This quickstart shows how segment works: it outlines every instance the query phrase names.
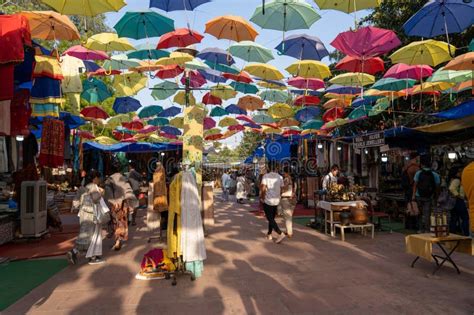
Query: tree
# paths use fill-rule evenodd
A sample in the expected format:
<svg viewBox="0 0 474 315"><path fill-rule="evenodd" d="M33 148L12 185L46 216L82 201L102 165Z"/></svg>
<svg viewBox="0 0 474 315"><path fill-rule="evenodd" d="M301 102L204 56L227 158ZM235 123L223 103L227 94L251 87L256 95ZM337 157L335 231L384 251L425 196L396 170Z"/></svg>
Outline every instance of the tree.
<svg viewBox="0 0 474 315"><path fill-rule="evenodd" d="M239 157L246 157L250 156L259 145L262 140L263 140L263 136L259 133L247 131L248 132L244 132L243 137L241 143L237 146L236 151Z"/></svg>

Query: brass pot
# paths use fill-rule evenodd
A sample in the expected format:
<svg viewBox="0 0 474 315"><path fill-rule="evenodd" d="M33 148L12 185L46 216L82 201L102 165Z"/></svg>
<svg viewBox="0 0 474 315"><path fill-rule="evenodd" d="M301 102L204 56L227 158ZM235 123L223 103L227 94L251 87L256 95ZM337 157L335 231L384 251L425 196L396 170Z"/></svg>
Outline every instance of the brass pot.
<svg viewBox="0 0 474 315"><path fill-rule="evenodd" d="M367 209L364 207L351 207L351 218L352 216L351 223L353 224L357 224L361 225L366 224L369 220Z"/></svg>

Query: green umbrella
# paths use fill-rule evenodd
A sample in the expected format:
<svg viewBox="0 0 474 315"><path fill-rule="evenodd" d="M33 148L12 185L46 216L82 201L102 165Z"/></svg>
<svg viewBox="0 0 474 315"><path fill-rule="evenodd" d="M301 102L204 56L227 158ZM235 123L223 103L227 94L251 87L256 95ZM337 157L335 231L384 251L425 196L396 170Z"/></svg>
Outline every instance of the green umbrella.
<svg viewBox="0 0 474 315"><path fill-rule="evenodd" d="M125 14L114 27L120 37L126 37L136 39L141 39L160 36L164 34L175 30L174 25L174 21L156 12L149 10L143 10L145 11L126 12Z"/></svg>
<svg viewBox="0 0 474 315"><path fill-rule="evenodd" d="M302 125L301 128L304 130L319 130L324 124L325 123L321 120L317 119L312 119Z"/></svg>
<svg viewBox="0 0 474 315"><path fill-rule="evenodd" d="M386 78L378 80L371 88L375 89L383 91L399 91L404 89L413 87L416 81L417 80L409 79L403 79L387 78Z"/></svg>
<svg viewBox="0 0 474 315"><path fill-rule="evenodd" d="M164 81L160 83L155 85L151 94L154 99L157 100L163 100L168 98L174 95L177 91L179 87L177 83L172 82L168 81Z"/></svg>
<svg viewBox="0 0 474 315"><path fill-rule="evenodd" d="M100 103L109 98L113 95L112 90L102 81L95 78L91 78L83 81L83 91L81 94L81 98L88 102L90 104L95 104Z"/></svg>
<svg viewBox="0 0 474 315"><path fill-rule="evenodd" d="M197 59L192 59L194 60L185 63L185 67L186 69L195 70L206 70L211 68L208 65Z"/></svg>
<svg viewBox="0 0 474 315"><path fill-rule="evenodd" d="M350 120L354 120L362 118L369 116L369 113L373 110L372 106L368 105L362 105L353 110L348 116L347 118Z"/></svg>
<svg viewBox="0 0 474 315"><path fill-rule="evenodd" d="M220 107L216 107L211 110L210 115L212 117L216 117L225 116L229 114L224 108Z"/></svg>
<svg viewBox="0 0 474 315"><path fill-rule="evenodd" d="M169 124L169 120L165 118L159 117L157 118L155 118L148 121L148 125L152 125L158 127L160 127L165 126Z"/></svg>
<svg viewBox="0 0 474 315"><path fill-rule="evenodd" d="M472 51L470 52L474 51L474 39L472 39L469 45L469 51Z"/></svg>
<svg viewBox="0 0 474 315"><path fill-rule="evenodd" d="M289 98L289 96L287 92L279 90L265 90L259 94L260 98L265 101L276 102L286 102Z"/></svg>
<svg viewBox="0 0 474 315"><path fill-rule="evenodd" d="M377 100L376 104L373 106L369 113L369 116L375 116L383 112L389 108L390 106L390 102L388 98L384 98Z"/></svg>
<svg viewBox="0 0 474 315"><path fill-rule="evenodd" d="M231 82L230 85L236 91L246 94L256 94L258 91L259 90L257 86L254 85L241 82L239 82L233 81L235 82Z"/></svg>
<svg viewBox="0 0 474 315"><path fill-rule="evenodd" d="M156 60L162 58L169 57L170 53L168 51L156 49L154 45L150 44L144 44L136 46L137 50L129 53L127 55L129 59L150 60Z"/></svg>
<svg viewBox="0 0 474 315"><path fill-rule="evenodd" d="M248 62L266 63L274 58L271 50L257 43L250 41L243 41L236 43L229 47L229 52L234 56L242 59Z"/></svg>
<svg viewBox="0 0 474 315"><path fill-rule="evenodd" d="M115 128L119 126L121 126L122 123L126 122L130 122L132 119L131 114L119 114L108 119L106 125L107 127L111 128Z"/></svg>
<svg viewBox="0 0 474 315"><path fill-rule="evenodd" d="M274 119L268 115L264 114L259 114L252 117L253 121L258 124L270 124L275 122L275 119Z"/></svg>
<svg viewBox="0 0 474 315"><path fill-rule="evenodd" d="M105 61L103 65L103 67L106 71L115 70L127 70L134 67L140 66L140 60L136 59L128 59L128 56L124 54L118 54L120 55L115 55L110 58L110 59Z"/></svg>
<svg viewBox="0 0 474 315"><path fill-rule="evenodd" d="M148 106L142 107L142 108L138 113L138 117L141 118L146 118L158 115L160 113L163 111L163 107L162 107L158 105L150 105Z"/></svg>
<svg viewBox="0 0 474 315"><path fill-rule="evenodd" d="M464 82L470 80L472 80L472 71L468 70L459 71L449 70L443 70L442 68L433 73L432 76L426 81L431 82L436 82L457 83Z"/></svg>
<svg viewBox="0 0 474 315"><path fill-rule="evenodd" d="M234 74L239 74L240 72L240 70L232 66L228 66L223 64L215 63L207 61L205 61L205 64L209 66L212 69L223 72Z"/></svg>

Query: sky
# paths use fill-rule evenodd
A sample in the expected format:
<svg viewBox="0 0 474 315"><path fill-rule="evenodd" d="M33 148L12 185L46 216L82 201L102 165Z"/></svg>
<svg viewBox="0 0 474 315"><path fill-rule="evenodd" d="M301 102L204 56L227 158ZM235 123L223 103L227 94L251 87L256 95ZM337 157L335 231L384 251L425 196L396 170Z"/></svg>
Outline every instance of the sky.
<svg viewBox="0 0 474 315"><path fill-rule="evenodd" d="M192 12L179 11L167 12L154 8L153 10L170 18L175 21L175 28L186 27L188 22L193 29L205 36L202 42L195 47L199 50L209 47L218 47L226 50L230 44L228 40L219 40L209 34L204 33L206 22L213 18L224 15L237 15L249 20L257 7L262 5L262 0L214 0L198 7ZM293 34L307 34L319 37L325 45L329 53L335 49L329 44L339 33L354 27L354 15L332 10L317 10L322 19L314 23L310 29L298 30L286 32L286 37ZM284 75L289 75L283 70L297 59L286 56L279 56L274 49L283 39L283 34L279 31L261 29L258 25L253 25L259 33L255 41L260 44L273 50L275 59L268 62L283 71ZM149 0L127 0L128 4L119 12L107 13L106 18L106 24L112 28L127 11L147 10L149 6ZM152 89L143 89L136 97L143 106L158 104L166 108L173 105L171 99L157 102L151 96ZM241 142L242 132L223 141L228 147L235 147ZM130 40L134 45L145 43L157 44L159 38L151 38L138 41ZM235 57L237 68L243 67L245 62ZM151 87L160 82L160 79L149 80L148 86ZM201 101L203 93L194 93L197 101ZM367 11L357 12L357 18L367 15ZM238 99L234 99L222 104L225 106L235 103ZM312 0L307 0L313 7L318 8ZM327 56L321 61L330 64ZM243 95L239 93L238 97Z"/></svg>

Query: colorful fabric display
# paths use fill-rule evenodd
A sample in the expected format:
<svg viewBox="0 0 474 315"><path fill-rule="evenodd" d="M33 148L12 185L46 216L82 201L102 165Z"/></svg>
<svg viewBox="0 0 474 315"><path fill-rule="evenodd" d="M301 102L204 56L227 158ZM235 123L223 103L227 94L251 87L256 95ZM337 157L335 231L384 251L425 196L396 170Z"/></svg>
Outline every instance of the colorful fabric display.
<svg viewBox="0 0 474 315"><path fill-rule="evenodd" d="M29 131L28 129L29 121L31 114L31 108L29 104L29 100L30 94L29 90L22 89L15 92L14 96L11 102L10 112L11 118L11 136L22 135L27 135Z"/></svg>
<svg viewBox="0 0 474 315"><path fill-rule="evenodd" d="M13 98L14 86L14 65L12 64L8 64L4 65L0 65L0 76L1 80L0 89L0 101L6 100L10 100Z"/></svg>
<svg viewBox="0 0 474 315"><path fill-rule="evenodd" d="M52 167L53 168L61 166L64 164L64 122L59 120L46 118L43 122L42 139L47 139L47 141L42 141L40 149L39 164L42 166Z"/></svg>
<svg viewBox="0 0 474 315"><path fill-rule="evenodd" d="M36 104L42 104L51 103L58 104L63 102L63 99L61 97L61 88L60 90L61 80L52 79L47 77L35 78L31 93L31 97L30 102Z"/></svg>
<svg viewBox="0 0 474 315"><path fill-rule="evenodd" d="M59 105L57 104L53 104L49 103L51 104L31 104L32 108L31 117L59 117L60 111Z"/></svg>
<svg viewBox="0 0 474 315"><path fill-rule="evenodd" d="M36 63L33 74L33 78L47 77L58 80L62 80L64 78L61 67L59 61L56 57L50 56L46 56L36 55L35 58Z"/></svg>
<svg viewBox="0 0 474 315"><path fill-rule="evenodd" d="M13 15L0 15L0 47L4 48L8 46L8 49L0 49L0 64L11 63L21 63L24 59L24 45L28 46L32 46L30 30L29 24L27 18L19 14Z"/></svg>

